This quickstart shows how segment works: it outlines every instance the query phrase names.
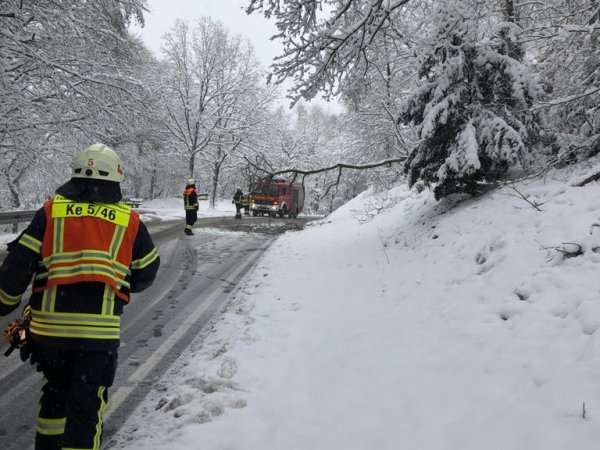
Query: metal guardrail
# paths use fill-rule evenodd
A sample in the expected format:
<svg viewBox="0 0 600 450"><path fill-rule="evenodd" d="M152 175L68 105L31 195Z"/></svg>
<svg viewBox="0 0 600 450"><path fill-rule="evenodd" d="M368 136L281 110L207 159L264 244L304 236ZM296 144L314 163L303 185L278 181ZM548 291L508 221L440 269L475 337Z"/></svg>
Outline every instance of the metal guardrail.
<svg viewBox="0 0 600 450"><path fill-rule="evenodd" d="M23 222L27 222L31 220L37 210L21 210L17 211L10 211L0 212L0 225L12 224L17 223ZM124 202L134 208L139 207L144 199L131 198Z"/></svg>
<svg viewBox="0 0 600 450"><path fill-rule="evenodd" d="M14 211L0 212L0 225L17 223L20 222L27 222L31 220L35 214L36 210L22 210L18 211Z"/></svg>
<svg viewBox="0 0 600 450"><path fill-rule="evenodd" d="M10 211L0 212L0 225L12 224L17 223L30 221L33 217L36 211L37 210L21 210L17 211ZM128 204L134 208L138 208L144 200L143 198L128 198L124 199L124 203ZM199 193L198 196L200 200L204 200L208 199L208 193Z"/></svg>

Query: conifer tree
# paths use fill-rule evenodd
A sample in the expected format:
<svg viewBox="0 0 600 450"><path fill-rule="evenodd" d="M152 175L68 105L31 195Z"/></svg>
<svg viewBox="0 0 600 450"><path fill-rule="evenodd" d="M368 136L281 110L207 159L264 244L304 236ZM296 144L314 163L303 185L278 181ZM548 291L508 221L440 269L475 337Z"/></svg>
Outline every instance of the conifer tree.
<svg viewBox="0 0 600 450"><path fill-rule="evenodd" d="M411 185L420 180L433 187L437 200L452 193L464 192L474 194L481 192L482 185L500 179L512 165L526 166L539 134L539 120L529 109L537 95L538 85L535 78L521 60L523 52L517 41L519 26L511 22L496 23L494 35L487 36L464 1L442 2L437 11L437 24L423 53L419 74L423 84L402 104L400 122L416 124L420 132L420 142L409 154L405 167Z"/></svg>

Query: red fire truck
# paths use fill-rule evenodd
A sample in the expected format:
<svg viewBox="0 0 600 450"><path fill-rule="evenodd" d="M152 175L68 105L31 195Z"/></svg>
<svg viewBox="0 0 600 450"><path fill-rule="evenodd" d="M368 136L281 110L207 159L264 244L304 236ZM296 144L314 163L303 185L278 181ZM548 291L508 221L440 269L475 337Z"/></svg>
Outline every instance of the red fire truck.
<svg viewBox="0 0 600 450"><path fill-rule="evenodd" d="M274 177L260 179L255 185L253 191L249 194L250 202L250 209L254 216L263 215L267 214L272 217L282 217L287 216L291 218L295 218L302 212L304 204L304 190L302 184L298 182L289 182L282 178Z"/></svg>

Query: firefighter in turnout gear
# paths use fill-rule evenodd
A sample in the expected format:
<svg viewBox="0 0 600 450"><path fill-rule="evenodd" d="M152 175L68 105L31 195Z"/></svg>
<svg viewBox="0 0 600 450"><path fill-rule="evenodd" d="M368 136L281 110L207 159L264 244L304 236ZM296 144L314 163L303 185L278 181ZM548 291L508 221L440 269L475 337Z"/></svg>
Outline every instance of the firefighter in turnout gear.
<svg viewBox="0 0 600 450"><path fill-rule="evenodd" d="M242 199L244 195L241 189L242 188L237 187L233 198L232 203L234 203L236 207L236 213L235 217L236 219L240 219L242 218L241 211L243 207Z"/></svg>
<svg viewBox="0 0 600 450"><path fill-rule="evenodd" d="M26 229L9 247L9 253L0 268L0 315L6 315L18 308L32 278L32 292L29 302L31 317L28 340L21 353L35 361L44 378L38 412L35 443L35 450L84 449L99 449L101 444L102 415L107 403L107 389L113 384L117 363L117 354L120 341L120 316L132 293L139 292L149 287L154 281L160 262L158 253L145 226L136 211L121 202L120 183L125 176L117 153L102 144L93 144L80 152L74 157L72 178L57 189L56 194L39 209Z"/></svg>
<svg viewBox="0 0 600 450"><path fill-rule="evenodd" d="M187 180L186 187L183 194L184 202L184 207L186 215L186 226L184 231L186 235L193 235L192 228L194 224L197 220L197 212L199 208L198 197L195 184L195 180L191 178Z"/></svg>
<svg viewBox="0 0 600 450"><path fill-rule="evenodd" d="M241 200L242 205L244 210L244 215L249 215L250 213L250 195L248 194L244 195L242 195Z"/></svg>

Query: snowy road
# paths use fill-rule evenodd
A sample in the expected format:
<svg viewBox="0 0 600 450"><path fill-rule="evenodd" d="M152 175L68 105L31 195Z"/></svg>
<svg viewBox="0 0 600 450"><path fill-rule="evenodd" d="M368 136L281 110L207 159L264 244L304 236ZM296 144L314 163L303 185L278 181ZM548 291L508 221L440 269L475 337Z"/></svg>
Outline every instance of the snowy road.
<svg viewBox="0 0 600 450"><path fill-rule="evenodd" d="M105 416L105 443L109 442L111 436L134 410L156 381L224 304L235 287L272 241L272 237L263 234L228 232L213 228L199 228L194 237L183 237L181 221L175 226L150 227L161 256L161 269L154 285L145 292L135 295L125 311L122 326L122 343L119 355L119 367L114 385L111 390L109 407ZM10 358L0 358L0 448L7 450L33 448L34 433L41 376L28 365L22 365L14 353ZM201 221L202 227L218 226L233 219L208 218ZM12 317L4 317L0 322L2 329Z"/></svg>

